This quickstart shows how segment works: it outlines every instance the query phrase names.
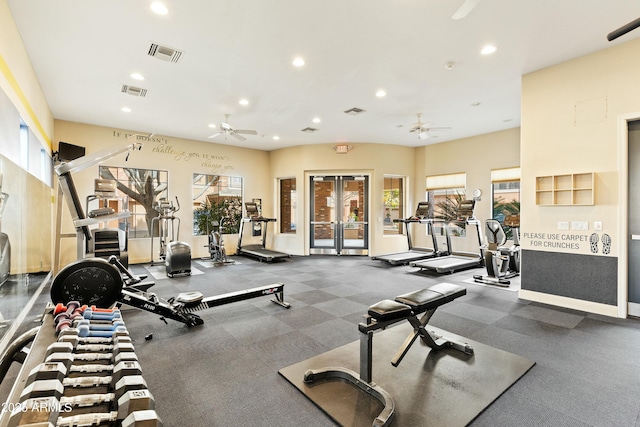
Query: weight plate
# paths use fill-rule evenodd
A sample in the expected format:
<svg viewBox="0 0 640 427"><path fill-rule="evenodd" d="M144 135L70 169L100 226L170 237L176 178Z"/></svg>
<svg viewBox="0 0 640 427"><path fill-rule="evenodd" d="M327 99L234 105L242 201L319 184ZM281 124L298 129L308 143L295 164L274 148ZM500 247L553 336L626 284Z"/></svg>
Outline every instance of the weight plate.
<svg viewBox="0 0 640 427"><path fill-rule="evenodd" d="M120 299L123 283L119 269L102 258L89 258L76 261L66 266L56 275L51 286L51 298L53 303L61 303L65 304L70 301L77 301L82 305L94 306L102 308L109 308Z"/></svg>

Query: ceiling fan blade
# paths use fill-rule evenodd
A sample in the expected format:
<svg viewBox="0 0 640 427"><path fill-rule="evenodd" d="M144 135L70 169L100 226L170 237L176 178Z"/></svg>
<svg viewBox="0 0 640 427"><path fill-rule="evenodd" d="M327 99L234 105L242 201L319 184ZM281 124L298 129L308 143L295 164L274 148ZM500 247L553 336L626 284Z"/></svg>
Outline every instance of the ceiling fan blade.
<svg viewBox="0 0 640 427"><path fill-rule="evenodd" d="M467 16L476 6L480 1L481 0L465 0L465 1L452 16L451 18L454 20L458 20L463 18Z"/></svg>
<svg viewBox="0 0 640 427"><path fill-rule="evenodd" d="M235 133L244 134L253 135L257 135L257 131L253 130L236 130L234 131Z"/></svg>
<svg viewBox="0 0 640 427"><path fill-rule="evenodd" d="M608 41L612 41L621 36L626 34L631 31L639 27L640 27L640 18L639 18L613 31L607 35Z"/></svg>
<svg viewBox="0 0 640 427"><path fill-rule="evenodd" d="M220 135L221 133L219 132L217 133L216 133L212 135L211 135L207 138L214 138Z"/></svg>
<svg viewBox="0 0 640 427"><path fill-rule="evenodd" d="M423 129L428 132L431 131L451 130L453 129L450 127L430 127L428 128Z"/></svg>
<svg viewBox="0 0 640 427"><path fill-rule="evenodd" d="M242 137L242 136L237 134L236 132L232 132L231 135L232 136L241 141L246 141L246 138Z"/></svg>

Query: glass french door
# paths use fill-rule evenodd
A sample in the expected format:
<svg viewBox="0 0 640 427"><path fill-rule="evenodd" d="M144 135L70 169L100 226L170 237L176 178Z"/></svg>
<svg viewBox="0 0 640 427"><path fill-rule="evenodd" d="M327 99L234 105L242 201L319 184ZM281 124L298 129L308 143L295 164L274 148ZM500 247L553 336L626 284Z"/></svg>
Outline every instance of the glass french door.
<svg viewBox="0 0 640 427"><path fill-rule="evenodd" d="M368 255L368 230L369 226L368 201L368 176L312 176L310 186L311 190L310 205L310 254L363 255Z"/></svg>

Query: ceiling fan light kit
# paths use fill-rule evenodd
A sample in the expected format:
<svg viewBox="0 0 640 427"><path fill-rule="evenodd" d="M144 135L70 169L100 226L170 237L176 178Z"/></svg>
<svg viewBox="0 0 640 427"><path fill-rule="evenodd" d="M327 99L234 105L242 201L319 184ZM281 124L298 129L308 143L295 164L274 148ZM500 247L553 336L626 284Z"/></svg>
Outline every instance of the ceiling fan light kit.
<svg viewBox="0 0 640 427"><path fill-rule="evenodd" d="M411 133L415 133L420 140L425 140L431 137L429 134L430 131L451 130L451 127L432 127L430 123L425 123L421 121L421 113L417 113L417 123L413 124L409 131Z"/></svg>
<svg viewBox="0 0 640 427"><path fill-rule="evenodd" d="M221 135L225 135L225 140L227 136L231 136L241 141L246 141L245 137L241 136L241 134L252 135L257 135L257 131L253 130L243 130L234 128L228 123L229 119L229 115L227 113L225 116L225 121L221 123L219 127L220 131L214 134L209 136L208 138L214 138Z"/></svg>

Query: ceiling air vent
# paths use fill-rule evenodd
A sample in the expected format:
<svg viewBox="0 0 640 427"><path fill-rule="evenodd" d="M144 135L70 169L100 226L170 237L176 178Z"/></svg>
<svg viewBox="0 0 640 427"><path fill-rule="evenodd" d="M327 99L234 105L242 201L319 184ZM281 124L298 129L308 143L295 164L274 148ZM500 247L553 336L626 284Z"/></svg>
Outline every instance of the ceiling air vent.
<svg viewBox="0 0 640 427"><path fill-rule="evenodd" d="M143 97L145 97L147 93L147 90L138 87L126 85L122 85L121 92L134 96Z"/></svg>
<svg viewBox="0 0 640 427"><path fill-rule="evenodd" d="M357 115L361 113L365 112L365 110L355 107L344 111L344 113L351 115Z"/></svg>
<svg viewBox="0 0 640 427"><path fill-rule="evenodd" d="M182 51L152 43L148 51L148 55L159 59L164 61L169 62L177 63L180 59L183 53Z"/></svg>
<svg viewBox="0 0 640 427"><path fill-rule="evenodd" d="M312 133L318 131L318 129L317 128L307 127L303 129L300 130L303 132Z"/></svg>

